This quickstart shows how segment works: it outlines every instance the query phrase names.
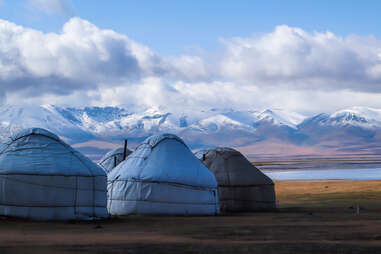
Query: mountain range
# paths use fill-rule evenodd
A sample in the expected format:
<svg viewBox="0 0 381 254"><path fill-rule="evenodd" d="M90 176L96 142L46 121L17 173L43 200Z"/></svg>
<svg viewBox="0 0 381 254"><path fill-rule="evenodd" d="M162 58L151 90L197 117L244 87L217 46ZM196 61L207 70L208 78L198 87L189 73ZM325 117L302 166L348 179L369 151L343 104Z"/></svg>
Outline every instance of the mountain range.
<svg viewBox="0 0 381 254"><path fill-rule="evenodd" d="M183 138L192 149L214 146L226 146L235 147L253 158L297 156L372 156L381 154L381 109L376 109L365 107L354 107L338 111L330 114L322 113L310 117L306 117L297 113L278 109L254 110L239 111L230 109L213 109L175 113L169 111L162 107L148 108L138 111L132 111L122 107L89 107L79 108L50 105L2 105L0 109L0 140L4 140L13 133L23 128L32 127L40 127L50 130L87 155L95 160L99 159L107 150L120 146L122 140L127 138L132 148L139 144L145 138L153 134L167 132L176 134Z"/></svg>

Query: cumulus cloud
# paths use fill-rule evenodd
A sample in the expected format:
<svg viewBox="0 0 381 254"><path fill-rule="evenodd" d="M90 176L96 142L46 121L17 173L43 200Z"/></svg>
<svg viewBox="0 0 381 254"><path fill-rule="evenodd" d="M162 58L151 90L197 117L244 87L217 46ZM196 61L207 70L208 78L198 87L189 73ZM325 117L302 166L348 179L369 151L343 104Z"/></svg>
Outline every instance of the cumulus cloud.
<svg viewBox="0 0 381 254"><path fill-rule="evenodd" d="M157 55L147 47L111 30L103 30L80 18L71 18L63 27L61 33L43 33L39 31L22 27L4 20L0 20L0 80L1 84L0 91L4 93L10 93L17 92L25 96L41 96L45 94L68 95L79 90L96 90L101 87L126 86L148 77L166 77L173 80L181 79L190 81L206 78L208 74L201 58L194 56L187 56L164 58Z"/></svg>
<svg viewBox="0 0 381 254"><path fill-rule="evenodd" d="M381 41L371 37L360 37L356 36L340 37L329 32L321 33L308 33L300 29L284 25L278 27L271 33L253 38L235 38L223 41L226 47L226 53L221 63L221 74L243 83L254 84L259 86L284 85L289 87L307 89L350 89L364 91L381 91Z"/></svg>
<svg viewBox="0 0 381 254"><path fill-rule="evenodd" d="M179 57L169 57L166 62L168 71L167 75L174 78L189 81L202 81L211 79L213 75L213 70L209 68L201 57L197 56L183 55Z"/></svg>
<svg viewBox="0 0 381 254"><path fill-rule="evenodd" d="M131 40L127 37L109 30L102 30L84 20L77 18L72 18L64 25L61 34L51 33L45 34L35 30L22 27L0 19L0 69L1 91L8 93L16 90L34 96L45 93L64 94L69 94L74 91L84 89L96 89L100 83L106 83L111 86L136 80L143 76L154 75L161 72L160 59L146 47Z"/></svg>
<svg viewBox="0 0 381 254"><path fill-rule="evenodd" d="M0 102L18 103L20 98L29 103L41 103L64 104L77 106L86 105L130 105L138 107L165 106L172 111L184 111L189 109L218 108L253 109L282 108L300 112L316 112L356 105L381 107L380 95L381 91L381 41L373 37L365 37L355 36L341 37L329 32L319 33L308 33L298 28L279 26L273 32L252 38L233 38L223 40L223 54L213 57L197 55L160 56L147 47L116 31L101 29L81 18L71 18L63 27L60 33L45 33L20 26L4 20L0 20Z"/></svg>
<svg viewBox="0 0 381 254"><path fill-rule="evenodd" d="M31 5L48 14L57 14L61 15L66 16L70 13L71 9L71 1L67 0L28 0L28 1Z"/></svg>
<svg viewBox="0 0 381 254"><path fill-rule="evenodd" d="M336 110L351 107L355 105L363 105L381 108L380 94L354 91L349 89L343 90L338 90L334 92L327 90L311 90L289 89L286 87L271 87L243 86L237 87L236 83L230 82L217 81L207 82L188 82L180 81L173 83L169 83L160 78L145 78L141 82L128 86L122 86L102 89L102 93L88 94L86 96L92 96L99 95L96 100L102 104L97 103L96 105L109 106L125 105L132 110L139 110L149 107L165 106L165 109L174 113L195 112L213 108L231 108L237 110L263 110L268 108L275 109L284 109L301 113L307 115L324 112L332 112Z"/></svg>
<svg viewBox="0 0 381 254"><path fill-rule="evenodd" d="M128 104L138 108L164 106L172 112L185 112L189 110L200 110L217 107L230 108L230 107L245 108L252 108L259 105L264 102L258 98L253 104L253 98L257 97L259 90L253 86L248 86L238 89L234 83L217 81L207 82L188 82L180 81L174 82L169 82L165 79L156 77L144 78L141 82L125 87L105 88L100 96L99 101L105 102L101 106L112 105L117 105Z"/></svg>

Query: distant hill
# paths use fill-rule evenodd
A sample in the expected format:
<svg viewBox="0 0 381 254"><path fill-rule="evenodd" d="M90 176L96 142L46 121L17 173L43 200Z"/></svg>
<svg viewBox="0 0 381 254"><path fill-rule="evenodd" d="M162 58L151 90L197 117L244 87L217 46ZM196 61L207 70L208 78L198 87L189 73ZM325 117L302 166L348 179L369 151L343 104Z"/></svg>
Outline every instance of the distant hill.
<svg viewBox="0 0 381 254"><path fill-rule="evenodd" d="M363 107L355 107L338 111L331 114L322 113L311 117L306 117L296 113L282 110L270 110L258 111L254 110L238 111L227 109L211 109L203 111L194 111L175 113L158 108L148 108L138 112L119 107L96 107L74 108L60 107L52 105L30 106L5 105L0 107L0 139L4 140L12 133L27 127L40 127L45 128L59 135L66 141L92 158L97 159L109 149L118 146L123 138L128 138L130 146L135 146L145 138L156 133L170 132L181 136L192 149L213 146L229 146L236 147L251 157L272 156L278 157L287 156L319 156L372 155L381 154L381 110Z"/></svg>

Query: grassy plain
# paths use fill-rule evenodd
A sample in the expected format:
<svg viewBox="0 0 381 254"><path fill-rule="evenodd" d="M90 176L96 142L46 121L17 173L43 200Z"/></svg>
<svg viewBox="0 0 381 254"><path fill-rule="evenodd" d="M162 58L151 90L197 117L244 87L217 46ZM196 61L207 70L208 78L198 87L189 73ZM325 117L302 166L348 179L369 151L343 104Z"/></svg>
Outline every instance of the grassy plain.
<svg viewBox="0 0 381 254"><path fill-rule="evenodd" d="M333 180L331 181L276 181L275 185L276 189L278 205L279 208L287 208L291 207L304 209L311 208L323 208L327 209L346 208L359 205L359 207L381 209L381 181L341 181Z"/></svg>
<svg viewBox="0 0 381 254"><path fill-rule="evenodd" d="M381 181L285 181L275 183L279 207L277 211L209 217L180 217L128 216L100 222L36 222L6 218L0 218L0 253L141 253L265 253L269 254L300 253L381 253ZM360 216L354 209L358 203L360 207Z"/></svg>

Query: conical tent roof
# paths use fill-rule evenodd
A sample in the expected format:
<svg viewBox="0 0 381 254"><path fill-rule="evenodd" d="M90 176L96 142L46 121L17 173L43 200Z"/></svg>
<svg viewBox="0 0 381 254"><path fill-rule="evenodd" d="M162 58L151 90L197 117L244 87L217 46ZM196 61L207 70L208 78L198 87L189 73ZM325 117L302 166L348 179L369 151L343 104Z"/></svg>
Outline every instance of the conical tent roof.
<svg viewBox="0 0 381 254"><path fill-rule="evenodd" d="M217 188L217 182L215 177L193 154L182 140L177 136L170 134L162 134L148 138L131 154L121 163L108 174L108 208L111 214L195 214L213 215L219 212Z"/></svg>
<svg viewBox="0 0 381 254"><path fill-rule="evenodd" d="M100 159L99 165L107 172L111 171L114 168L121 163L124 159L124 148L115 148L105 154L101 160ZM126 150L126 156L129 156L132 152L131 150L127 149ZM116 166L115 164L116 162Z"/></svg>
<svg viewBox="0 0 381 254"><path fill-rule="evenodd" d="M140 145L136 149L129 157L108 174L108 180L119 179L138 179L148 181L158 181L183 184L194 186L211 187L217 187L216 178L192 153L182 139L172 134L162 134L153 136L148 138Z"/></svg>
<svg viewBox="0 0 381 254"><path fill-rule="evenodd" d="M234 149L225 147L219 147L221 148L209 149L211 150L206 149L198 151L195 155L214 173L218 181L219 186L230 185L237 186L269 184L273 184L273 181L269 177L264 174L251 163L238 151Z"/></svg>
<svg viewBox="0 0 381 254"><path fill-rule="evenodd" d="M42 175L64 175L101 176L105 175L104 171L97 165L67 144L54 134L46 130L39 128L30 128L21 131L15 135L11 136L9 140L0 147L0 174L19 174Z"/></svg>
<svg viewBox="0 0 381 254"><path fill-rule="evenodd" d="M264 174L253 165L239 152L233 149L225 147L208 150L202 150L196 153L196 155L215 175L217 179L220 205L221 211L226 212L247 212L261 210L272 209L276 207L275 200L275 194L274 185L271 179Z"/></svg>
<svg viewBox="0 0 381 254"><path fill-rule="evenodd" d="M0 146L0 215L21 217L40 220L62 220L104 218L108 217L107 206L107 177L103 169L65 143L58 137L49 131L38 128L30 128L22 131L10 137L8 141Z"/></svg>

